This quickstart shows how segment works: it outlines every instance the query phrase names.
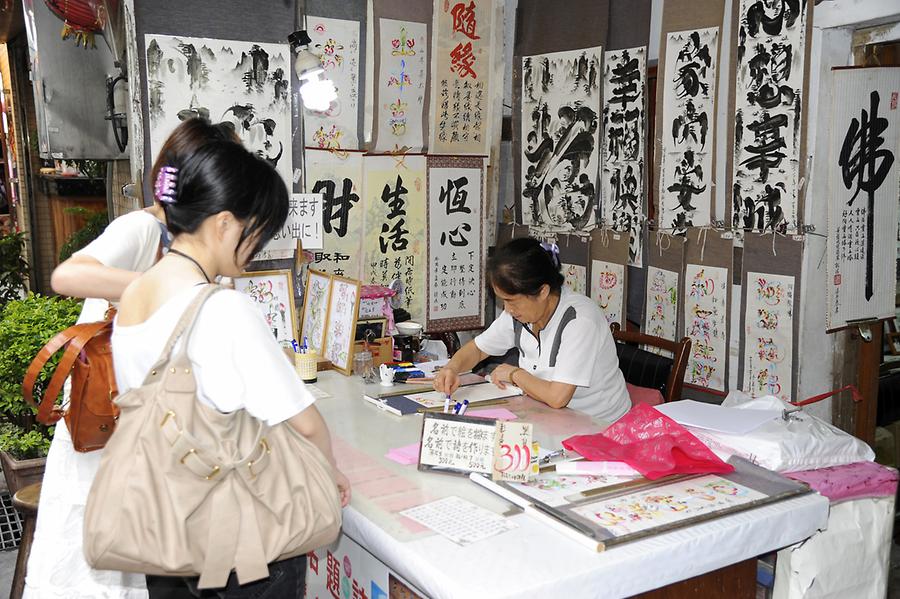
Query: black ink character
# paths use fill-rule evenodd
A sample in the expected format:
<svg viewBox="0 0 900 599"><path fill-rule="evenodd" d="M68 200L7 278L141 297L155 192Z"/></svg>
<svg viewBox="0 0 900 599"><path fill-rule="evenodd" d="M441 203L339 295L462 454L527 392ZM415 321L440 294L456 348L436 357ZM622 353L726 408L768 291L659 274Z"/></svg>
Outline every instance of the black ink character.
<svg viewBox="0 0 900 599"><path fill-rule="evenodd" d="M402 177L398 174L395 187L393 191L390 189L390 185L386 184L383 189L381 197L382 202L387 203L390 210L386 218L392 220L402 215L406 215L405 206L405 200L404 196L409 192L403 185Z"/></svg>
<svg viewBox="0 0 900 599"><path fill-rule="evenodd" d="M786 154L782 151L786 145L781 129L788 124L787 115L783 114L770 115L767 111L763 111L759 119L748 124L746 128L754 133L754 140L752 144L743 147L751 156L743 160L741 164L749 169L758 171L758 180L764 182L768 180L769 170L779 167L782 161L786 158Z"/></svg>
<svg viewBox="0 0 900 599"><path fill-rule="evenodd" d="M674 171L676 182L668 187L667 191L677 194L678 205L682 211L692 213L697 209L691 204L693 196L703 193L707 187L703 182L704 176L702 168L699 164L695 164L695 153L691 150L686 150Z"/></svg>
<svg viewBox="0 0 900 599"><path fill-rule="evenodd" d="M445 232L441 232L440 242L443 247L448 241L452 247L463 247L468 246L468 241L464 236L462 231L469 232L471 231L471 225L467 223L463 223L449 232L449 234Z"/></svg>
<svg viewBox="0 0 900 599"><path fill-rule="evenodd" d="M672 127L672 136L674 143L678 145L687 144L688 140L692 141L695 144L699 143L701 149L705 147L707 133L709 125L707 115L705 111L698 113L692 100L688 99L685 104L684 114L679 115L673 120Z"/></svg>
<svg viewBox="0 0 900 599"><path fill-rule="evenodd" d="M711 65L712 61L708 45L701 43L699 31L691 33L687 42L678 54L676 59L677 69L673 83L675 83L676 97L680 99L697 96L701 92L706 97L709 92L709 84L706 80L707 72Z"/></svg>
<svg viewBox="0 0 900 599"><path fill-rule="evenodd" d="M782 31L792 28L801 11L801 0L759 0L751 5L742 19L742 23L750 37L756 38L761 29L766 34L770 36L780 35ZM770 9L778 5L778 12L771 17L767 15L766 8Z"/></svg>
<svg viewBox="0 0 900 599"><path fill-rule="evenodd" d="M335 182L331 180L318 180L313 188L311 193L323 193L323 228L327 234L336 233L338 237L343 238L347 235L348 220L351 208L359 201L359 196L352 192L352 181L348 178L343 178L343 190L341 196L335 197ZM332 225L334 220L338 221L337 226Z"/></svg>
<svg viewBox="0 0 900 599"><path fill-rule="evenodd" d="M748 102L759 106L765 109L770 109L783 104L789 106L793 104L797 95L796 91L789 85L782 83L789 79L791 72L793 49L791 44L784 44L775 42L769 50L762 44L756 45L755 54L748 62L748 71L750 76L749 89L747 96Z"/></svg>
<svg viewBox="0 0 900 599"><path fill-rule="evenodd" d="M460 213L471 214L471 209L466 206L467 198L468 194L466 190L468 183L467 177L461 177L455 180L448 179L446 187L441 187L439 194L439 203L444 204L447 215Z"/></svg>
<svg viewBox="0 0 900 599"><path fill-rule="evenodd" d="M392 227L387 223L383 223L379 242L381 253L386 255L389 244L393 251L398 252L405 251L408 246L408 240L406 236L409 234L409 230L402 228L405 224L405 220L401 217L394 222Z"/></svg>
<svg viewBox="0 0 900 599"><path fill-rule="evenodd" d="M861 190L868 195L868 209L866 219L866 278L865 295L867 302L874 295L873 275L874 207L875 194L884 181L894 161L894 154L888 148L881 148L885 140L882 136L888 125L887 119L878 116L880 97L878 91L871 91L870 96L870 109L861 111L860 119L853 118L846 132L841 149L838 163L841 169L843 183L849 191L855 184L856 190L847 203L851 207Z"/></svg>

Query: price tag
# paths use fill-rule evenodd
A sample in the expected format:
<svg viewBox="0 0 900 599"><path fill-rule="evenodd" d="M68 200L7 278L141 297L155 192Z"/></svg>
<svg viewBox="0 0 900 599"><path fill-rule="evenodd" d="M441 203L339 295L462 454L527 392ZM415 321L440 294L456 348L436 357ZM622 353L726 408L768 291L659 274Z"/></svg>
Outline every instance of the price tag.
<svg viewBox="0 0 900 599"><path fill-rule="evenodd" d="M538 444L532 441L533 424L528 423L497 421L495 427L493 455L492 479L513 482L526 482L535 476L538 472Z"/></svg>

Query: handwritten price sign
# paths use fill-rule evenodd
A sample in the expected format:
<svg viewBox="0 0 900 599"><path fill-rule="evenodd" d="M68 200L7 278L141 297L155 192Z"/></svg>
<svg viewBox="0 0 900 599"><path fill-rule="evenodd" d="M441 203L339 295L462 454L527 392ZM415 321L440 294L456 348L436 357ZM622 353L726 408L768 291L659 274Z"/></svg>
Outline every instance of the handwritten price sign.
<svg viewBox="0 0 900 599"><path fill-rule="evenodd" d="M538 444L532 441L532 423L497 421L495 429L493 458L492 479L516 482L525 482L534 477L538 471Z"/></svg>

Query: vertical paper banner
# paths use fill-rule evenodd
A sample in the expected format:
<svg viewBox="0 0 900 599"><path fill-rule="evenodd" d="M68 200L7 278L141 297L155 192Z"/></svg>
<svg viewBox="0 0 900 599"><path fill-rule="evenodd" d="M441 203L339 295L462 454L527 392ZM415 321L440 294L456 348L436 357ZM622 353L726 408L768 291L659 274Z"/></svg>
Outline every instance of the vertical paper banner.
<svg viewBox="0 0 900 599"><path fill-rule="evenodd" d="M603 310L608 324L618 322L625 329L626 313L627 284L626 279L630 248L630 236L626 233L619 233L604 228L593 231L591 241L590 296Z"/></svg>
<svg viewBox="0 0 900 599"><path fill-rule="evenodd" d="M719 36L719 28L712 28L674 32L666 35L666 58L663 85L662 150L659 189L659 222L661 228L673 229L678 233L684 233L687 227L708 225L711 221L715 108L717 80L716 76Z"/></svg>
<svg viewBox="0 0 900 599"><path fill-rule="evenodd" d="M478 328L484 326L484 233L482 222L484 199L484 160L480 157L443 157L429 156L427 161L428 169L428 258L427 266L428 312L426 328L429 332Z"/></svg>
<svg viewBox="0 0 900 599"><path fill-rule="evenodd" d="M543 230L564 232L589 231L596 226L597 192L600 158L600 96L602 47L522 57L521 199L523 223Z"/></svg>
<svg viewBox="0 0 900 599"><path fill-rule="evenodd" d="M642 227L646 194L644 187L644 158L646 154L645 97L646 75L646 47L605 52L602 164L602 205L601 214L604 225L629 234L630 242L629 264L640 267L642 258Z"/></svg>
<svg viewBox="0 0 900 599"><path fill-rule="evenodd" d="M777 0L764 4L754 0L739 0L738 17L734 120L734 140L732 214L732 227L756 231L797 230L800 158L802 130L802 101L805 59L807 0Z"/></svg>
<svg viewBox="0 0 900 599"><path fill-rule="evenodd" d="M365 177L364 195L365 207L365 279L367 283L389 286L399 279L403 288L401 300L403 308L409 311L413 320L424 324L426 315L425 296L427 250L426 233L427 173L425 156L369 156L364 159Z"/></svg>
<svg viewBox="0 0 900 599"><path fill-rule="evenodd" d="M292 186L292 144L290 79L291 53L287 44L278 44L146 34L145 38L147 66L147 93L150 122L150 156L155 156L169 135L183 119L202 115L214 122L231 122L247 148L261 156L274 166L290 190Z"/></svg>
<svg viewBox="0 0 900 599"><path fill-rule="evenodd" d="M727 313L730 281L728 269L720 267L709 266L687 263L685 274L685 288L684 311L685 335L691 339L692 344L684 381L690 384L721 391L726 391L727 323Z"/></svg>
<svg viewBox="0 0 900 599"><path fill-rule="evenodd" d="M253 259L254 261L293 258L299 241L303 249L322 249L323 243L322 194L297 194L290 195L288 216L283 226Z"/></svg>
<svg viewBox="0 0 900 599"><path fill-rule="evenodd" d="M793 308L794 292L794 277L747 271L747 279L745 323L744 390L752 396L773 395L787 401L791 400Z"/></svg>
<svg viewBox="0 0 900 599"><path fill-rule="evenodd" d="M359 149L357 125L360 96L360 22L356 21L312 16L306 16L306 29L312 41L309 49L320 56L320 63L324 71L323 77L333 81L337 92L337 97L326 111L321 112L303 108L305 146L324 149Z"/></svg>
<svg viewBox="0 0 900 599"><path fill-rule="evenodd" d="M792 400L796 392L796 373L792 362L798 350L799 326L800 319L795 317L800 310L803 252L803 238L773 234L748 234L744 235L744 241L741 310L742 320L741 356L742 362L739 376L745 392L754 396L773 394L788 401Z"/></svg>
<svg viewBox="0 0 900 599"><path fill-rule="evenodd" d="M556 237L556 243L559 249L559 256L561 264L561 272L564 277L566 286L574 292L587 296L589 292L589 281L588 274L590 262L590 239L585 236L561 234Z"/></svg>
<svg viewBox="0 0 900 599"><path fill-rule="evenodd" d="M376 91L375 105L374 152L384 152L406 147L409 151L420 152L425 146L424 128L429 65L427 23L378 18L379 28L376 44L379 66L374 87Z"/></svg>
<svg viewBox="0 0 900 599"><path fill-rule="evenodd" d="M325 150L306 150L306 187L308 192L322 194L323 198L322 205L323 240L322 250L311 250L313 257L312 268L333 274L359 280L363 275L363 251L362 247L363 233L364 209L361 202L363 182L363 154L358 152L333 152Z"/></svg>
<svg viewBox="0 0 900 599"><path fill-rule="evenodd" d="M471 154L488 155L490 146L492 50L494 6L491 0L443 2L437 12L435 71L432 75L431 101L434 105L429 147L430 152L436 154Z"/></svg>
<svg viewBox="0 0 900 599"><path fill-rule="evenodd" d="M648 266L645 296L645 313L642 329L645 333L674 341L679 338L680 327L679 318L682 304L681 293L681 278L684 268L685 237L675 236L662 232L655 232L651 237L647 255ZM649 346L643 349L671 357L671 353Z"/></svg>
<svg viewBox="0 0 900 599"><path fill-rule="evenodd" d="M900 112L896 109L900 90L900 68L875 68L832 71L834 102L833 100L829 181L827 255L827 306L826 321L828 328L841 327L854 320L892 317L895 309L895 264L897 241L898 199L900 193Z"/></svg>

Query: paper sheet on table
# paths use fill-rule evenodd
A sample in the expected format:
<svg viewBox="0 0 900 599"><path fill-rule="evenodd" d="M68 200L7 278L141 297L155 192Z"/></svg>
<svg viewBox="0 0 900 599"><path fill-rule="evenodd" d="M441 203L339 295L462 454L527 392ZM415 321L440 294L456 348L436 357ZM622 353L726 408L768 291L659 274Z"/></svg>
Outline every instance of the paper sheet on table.
<svg viewBox="0 0 900 599"><path fill-rule="evenodd" d="M449 361L449 359L445 359L443 360L439 360L415 363L417 368L424 373L425 377L433 377L438 369L446 365Z"/></svg>
<svg viewBox="0 0 900 599"><path fill-rule="evenodd" d="M415 443L406 446L390 449L385 456L388 459L404 465L408 465L417 464L419 455L420 445L419 443Z"/></svg>
<svg viewBox="0 0 900 599"><path fill-rule="evenodd" d="M491 383L482 383L458 388L452 395L452 402L462 402L467 399L470 403L470 410L478 402L509 397L522 394L522 390L511 386L501 389ZM421 393L409 394L406 397L428 408L444 406L445 394L435 391Z"/></svg>
<svg viewBox="0 0 900 599"><path fill-rule="evenodd" d="M463 546L476 542L517 527L517 525L506 518L461 498L454 496L449 497L402 511L401 514L435 531L456 543Z"/></svg>
<svg viewBox="0 0 900 599"><path fill-rule="evenodd" d="M726 433L742 435L752 431L768 421L781 417L781 411L771 410L736 409L690 400L683 400L661 404L655 408L681 425Z"/></svg>
<svg viewBox="0 0 900 599"><path fill-rule="evenodd" d="M476 410L467 410L464 415L468 416L482 418L491 418L508 421L509 420L515 420L519 417L516 414L505 408L484 408Z"/></svg>

